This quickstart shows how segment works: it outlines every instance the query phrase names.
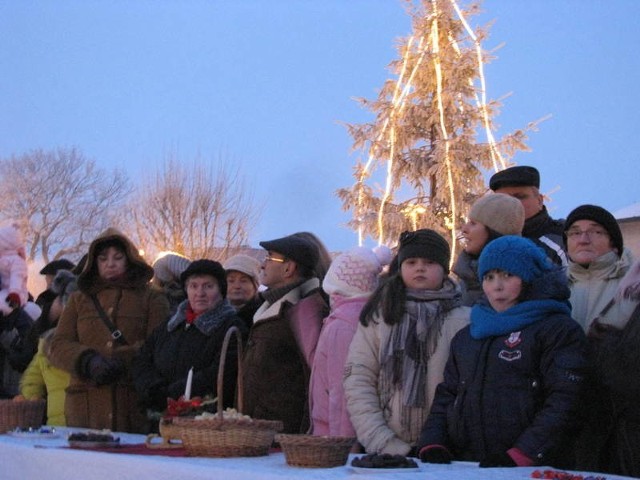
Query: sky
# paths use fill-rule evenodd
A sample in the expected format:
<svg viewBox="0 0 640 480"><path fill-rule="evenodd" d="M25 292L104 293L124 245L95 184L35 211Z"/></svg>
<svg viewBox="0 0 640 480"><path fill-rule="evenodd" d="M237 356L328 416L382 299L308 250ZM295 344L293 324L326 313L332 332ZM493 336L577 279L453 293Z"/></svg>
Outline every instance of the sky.
<svg viewBox="0 0 640 480"><path fill-rule="evenodd" d="M343 211L335 189L353 185L352 169L361 152L351 152L352 140L343 124L371 122L374 116L359 106L354 97L375 99L385 80L395 77L387 65L397 57L397 40L411 34L411 21L401 0L103 0L0 0L0 159L38 149L76 147L103 168L123 168L134 183L156 169L169 154L191 163L196 157L214 162L221 158L238 167L263 214L250 239L251 245L306 229L318 235L332 252L357 245L357 234L345 226L351 215ZM516 154L514 163L538 167L551 216L564 217L578 204L595 203L613 212L640 201L637 176L640 145L640 58L637 32L640 0L484 0L482 15L471 20L473 26L493 22L485 47L496 57L486 68L488 98L504 98L501 113L496 117L497 137L550 115L527 140L532 152Z"/></svg>

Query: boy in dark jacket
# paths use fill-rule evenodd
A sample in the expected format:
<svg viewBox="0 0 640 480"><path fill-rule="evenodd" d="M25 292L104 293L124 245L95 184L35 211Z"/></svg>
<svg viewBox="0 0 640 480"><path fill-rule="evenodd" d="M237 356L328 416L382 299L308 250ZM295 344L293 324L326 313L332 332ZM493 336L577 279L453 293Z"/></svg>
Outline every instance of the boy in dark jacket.
<svg viewBox="0 0 640 480"><path fill-rule="evenodd" d="M552 265L543 251L530 240L514 236L505 236L488 243L479 259L479 275L488 304L477 304L472 309L470 326L460 331L452 341L450 355L444 374L444 382L438 386L431 411L418 442L419 456L426 463L448 463L452 460L476 461L483 467L498 467L544 465L568 468L571 462L569 441L578 421L577 409L586 361L584 357L586 342L582 329L570 316L569 292L563 272Z"/></svg>

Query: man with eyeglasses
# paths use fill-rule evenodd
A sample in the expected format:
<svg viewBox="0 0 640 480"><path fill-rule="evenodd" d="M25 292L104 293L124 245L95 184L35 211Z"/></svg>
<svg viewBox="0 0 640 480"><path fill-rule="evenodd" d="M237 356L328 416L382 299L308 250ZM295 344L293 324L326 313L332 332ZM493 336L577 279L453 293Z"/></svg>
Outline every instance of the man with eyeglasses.
<svg viewBox="0 0 640 480"><path fill-rule="evenodd" d="M622 233L614 216L602 207L591 205L580 205L567 216L565 235L569 260L568 274L571 293L572 316L584 329L590 341L590 353L593 370L584 393L585 428L579 438L577 449L577 469L610 473L635 477L640 475L640 414L638 408L640 404L640 311L638 301L618 295L621 282L631 267L633 259L629 250L624 248ZM622 335L628 339L625 343L618 343Z"/></svg>
<svg viewBox="0 0 640 480"><path fill-rule="evenodd" d="M283 421L285 433L305 433L309 427L308 390L310 370L323 318L328 315L328 306L321 292L320 283L313 271L320 255L317 246L303 238L292 235L278 239L259 243L268 252L262 263L260 273L260 283L268 288L260 294L264 301L255 313L243 360L244 412L253 418Z"/></svg>
<svg viewBox="0 0 640 480"><path fill-rule="evenodd" d="M540 182L540 174L536 168L529 166L514 166L498 172L491 177L489 183L490 189L497 193L507 194L519 200L524 207L525 219L522 236L532 240L545 250L549 258L556 264L567 267L567 260L565 246L563 239L564 222L560 220L555 220L550 217L544 204L544 196L539 192Z"/></svg>

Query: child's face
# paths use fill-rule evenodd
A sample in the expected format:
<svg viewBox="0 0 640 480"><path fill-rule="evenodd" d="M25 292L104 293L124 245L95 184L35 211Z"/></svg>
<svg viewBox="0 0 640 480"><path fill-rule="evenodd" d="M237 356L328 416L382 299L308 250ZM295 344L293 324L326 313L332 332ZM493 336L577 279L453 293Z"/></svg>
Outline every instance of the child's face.
<svg viewBox="0 0 640 480"><path fill-rule="evenodd" d="M401 265L401 277L406 287L410 289L416 289L437 290L441 288L444 280L444 270L440 264L430 259L419 257L412 257L403 261Z"/></svg>
<svg viewBox="0 0 640 480"><path fill-rule="evenodd" d="M517 304L522 290L522 279L505 271L493 269L486 273L483 278L482 284L483 290L493 309L497 312L502 312Z"/></svg>

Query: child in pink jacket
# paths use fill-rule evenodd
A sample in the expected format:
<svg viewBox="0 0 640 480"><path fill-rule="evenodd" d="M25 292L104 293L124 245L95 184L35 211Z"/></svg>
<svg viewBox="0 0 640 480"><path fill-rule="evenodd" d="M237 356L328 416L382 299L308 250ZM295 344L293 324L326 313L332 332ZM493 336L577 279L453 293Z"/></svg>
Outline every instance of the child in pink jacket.
<svg viewBox="0 0 640 480"><path fill-rule="evenodd" d="M331 312L324 320L317 346L310 381L310 407L313 435L350 436L355 437L355 432L348 415L343 386L343 371L349 347L357 327L360 313L370 294L378 286L378 278L383 268L391 259L391 251L386 247L382 246L372 250L362 247L356 247L340 255L334 259L323 281L323 289L330 297Z"/></svg>
<svg viewBox="0 0 640 480"><path fill-rule="evenodd" d="M28 300L27 279L28 274L24 242L22 234L17 223L11 222L0 225L0 311L5 315L10 314L13 309L18 307L25 306Z"/></svg>

